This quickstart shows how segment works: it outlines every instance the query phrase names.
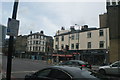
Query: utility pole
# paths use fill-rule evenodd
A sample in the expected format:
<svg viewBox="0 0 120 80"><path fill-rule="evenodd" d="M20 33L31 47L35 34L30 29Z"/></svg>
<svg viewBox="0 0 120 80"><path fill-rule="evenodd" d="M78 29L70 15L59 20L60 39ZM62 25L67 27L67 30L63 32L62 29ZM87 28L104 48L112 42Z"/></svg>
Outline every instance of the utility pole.
<svg viewBox="0 0 120 80"><path fill-rule="evenodd" d="M77 45L77 58L76 56L77 60L80 60L80 55L78 49L79 51L79 44L80 46L79 39L79 34L80 26L77 24L74 25L78 26L77 35L78 42Z"/></svg>
<svg viewBox="0 0 120 80"><path fill-rule="evenodd" d="M58 37L57 35L58 41L57 46L58 44L57 49L57 53L56 60L58 65L59 61L59 29L58 31L58 35L57 33Z"/></svg>
<svg viewBox="0 0 120 80"><path fill-rule="evenodd" d="M13 48L14 40L14 36L10 36L9 39L8 53L7 60L7 67L6 78L7 80L11 80L11 72L12 62L12 58ZM16 19L17 13L18 4L18 0L15 0L14 5L12 17L12 19Z"/></svg>

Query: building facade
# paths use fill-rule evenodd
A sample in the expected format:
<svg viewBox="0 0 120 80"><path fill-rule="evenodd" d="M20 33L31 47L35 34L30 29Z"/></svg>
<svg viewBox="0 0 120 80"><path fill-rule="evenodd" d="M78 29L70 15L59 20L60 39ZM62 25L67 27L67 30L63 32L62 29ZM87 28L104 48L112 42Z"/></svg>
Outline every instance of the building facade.
<svg viewBox="0 0 120 80"><path fill-rule="evenodd" d="M48 36L44 35L43 31L35 33L30 32L30 33L27 38L27 54L29 57L30 55L32 59L46 59L49 58L47 57L51 55L49 54L53 54L52 53L53 48L52 50L53 44L52 45L53 41L53 38L50 36Z"/></svg>
<svg viewBox="0 0 120 80"><path fill-rule="evenodd" d="M66 59L80 59L88 62L92 64L98 64L96 63L102 64L107 58L107 54L105 53L108 53L109 45L109 29L107 28L88 28L88 26L86 25L84 26L83 26L81 30L75 30L73 25L70 29L71 30L65 30L65 31L61 29L62 30L57 31L56 35L54 37L54 50L55 52L53 56L54 56L58 57L59 55L59 60ZM63 32L65 33L60 33Z"/></svg>
<svg viewBox="0 0 120 80"><path fill-rule="evenodd" d="M4 43L5 43L6 30L6 27L5 26L0 24L0 52L4 52L2 50L5 45Z"/></svg>
<svg viewBox="0 0 120 80"><path fill-rule="evenodd" d="M109 62L114 62L118 60L120 60L120 51L119 53L120 45L119 47L120 41L120 1L118 0L116 0L116 2L113 0L109 1L109 0L107 2L106 9L107 7L107 13L101 15L100 18L100 25L101 29L103 27L108 27L110 30L110 45L109 58Z"/></svg>
<svg viewBox="0 0 120 80"><path fill-rule="evenodd" d="M15 42L15 52L14 56L21 57L25 57L25 55L24 55L27 51L27 35L21 36L23 35L20 35L16 37Z"/></svg>

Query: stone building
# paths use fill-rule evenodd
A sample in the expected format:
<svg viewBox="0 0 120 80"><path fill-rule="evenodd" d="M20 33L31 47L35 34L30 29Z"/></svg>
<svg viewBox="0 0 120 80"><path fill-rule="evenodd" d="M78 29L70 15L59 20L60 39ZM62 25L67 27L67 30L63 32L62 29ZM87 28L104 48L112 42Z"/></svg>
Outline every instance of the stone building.
<svg viewBox="0 0 120 80"><path fill-rule="evenodd" d="M27 51L27 35L21 36L23 35L20 35L16 37L15 42L15 52L14 56L22 57L26 57L24 55Z"/></svg>
<svg viewBox="0 0 120 80"><path fill-rule="evenodd" d="M53 38L50 36L46 36L43 31L35 33L31 33L33 32L31 31L27 38L27 55L31 57L33 59L47 59L49 57L50 59L49 55L50 56L51 53L52 55L53 47L52 49L53 45Z"/></svg>
<svg viewBox="0 0 120 80"><path fill-rule="evenodd" d="M6 27L5 26L0 24L0 52L4 52L2 51L5 45L4 43L5 43L6 30Z"/></svg>
<svg viewBox="0 0 120 80"><path fill-rule="evenodd" d="M118 0L116 0L116 2L113 0L111 1L107 1L107 6L106 4L107 12L107 13L100 15L100 25L101 29L103 27L108 27L110 31L110 41L109 56L109 62L114 62L118 60L120 60L120 53L119 48L120 50L120 44L119 46L120 42L120 1Z"/></svg>
<svg viewBox="0 0 120 80"><path fill-rule="evenodd" d="M57 31L55 36L54 37L54 52L53 56L56 60L58 58L59 62L60 60L73 59L80 59L88 62L92 64L102 64L103 62L108 60L108 56L107 52L108 54L109 42L109 29L107 28L89 28L87 27L89 26L86 25L82 26L81 30L79 29L80 30L75 30L74 26L71 26L70 30L68 30L62 29Z"/></svg>

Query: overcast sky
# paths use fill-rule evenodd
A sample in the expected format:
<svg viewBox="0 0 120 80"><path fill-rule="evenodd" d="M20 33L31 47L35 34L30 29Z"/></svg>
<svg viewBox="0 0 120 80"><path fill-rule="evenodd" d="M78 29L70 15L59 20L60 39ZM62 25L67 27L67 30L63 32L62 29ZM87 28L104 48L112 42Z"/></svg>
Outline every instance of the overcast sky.
<svg viewBox="0 0 120 80"><path fill-rule="evenodd" d="M54 36L56 31L62 28L60 27L63 26L66 28L64 29L69 29L69 27L75 24L77 24L81 26L85 24L86 24L90 27L99 27L99 14L104 14L102 13L106 12L106 5L104 1L102 2L71 2L67 1L65 2L19 2L18 9L17 19L20 20L19 33L23 35L28 34L31 32L29 31L37 32L41 32L39 31L43 30L45 34L50 36ZM4 2L0 3L0 7L1 7L0 11L2 14L0 13L0 14L2 21L0 24L7 25L7 21L10 16L11 19L12 15L13 7L13 2L6 2L2 1ZM13 1L15 0L11 0Z"/></svg>

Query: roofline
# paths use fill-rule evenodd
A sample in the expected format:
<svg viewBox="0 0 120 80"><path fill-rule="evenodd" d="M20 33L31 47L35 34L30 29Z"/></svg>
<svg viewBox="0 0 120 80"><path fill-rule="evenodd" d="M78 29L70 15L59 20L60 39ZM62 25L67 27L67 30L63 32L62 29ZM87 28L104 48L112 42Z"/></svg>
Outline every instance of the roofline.
<svg viewBox="0 0 120 80"><path fill-rule="evenodd" d="M78 33L86 32L96 30L108 28L109 27L105 27L101 28L88 28L88 30L79 30L71 31L57 35L56 35L53 37L65 35L69 34ZM90 29L91 29L91 30L90 31Z"/></svg>

